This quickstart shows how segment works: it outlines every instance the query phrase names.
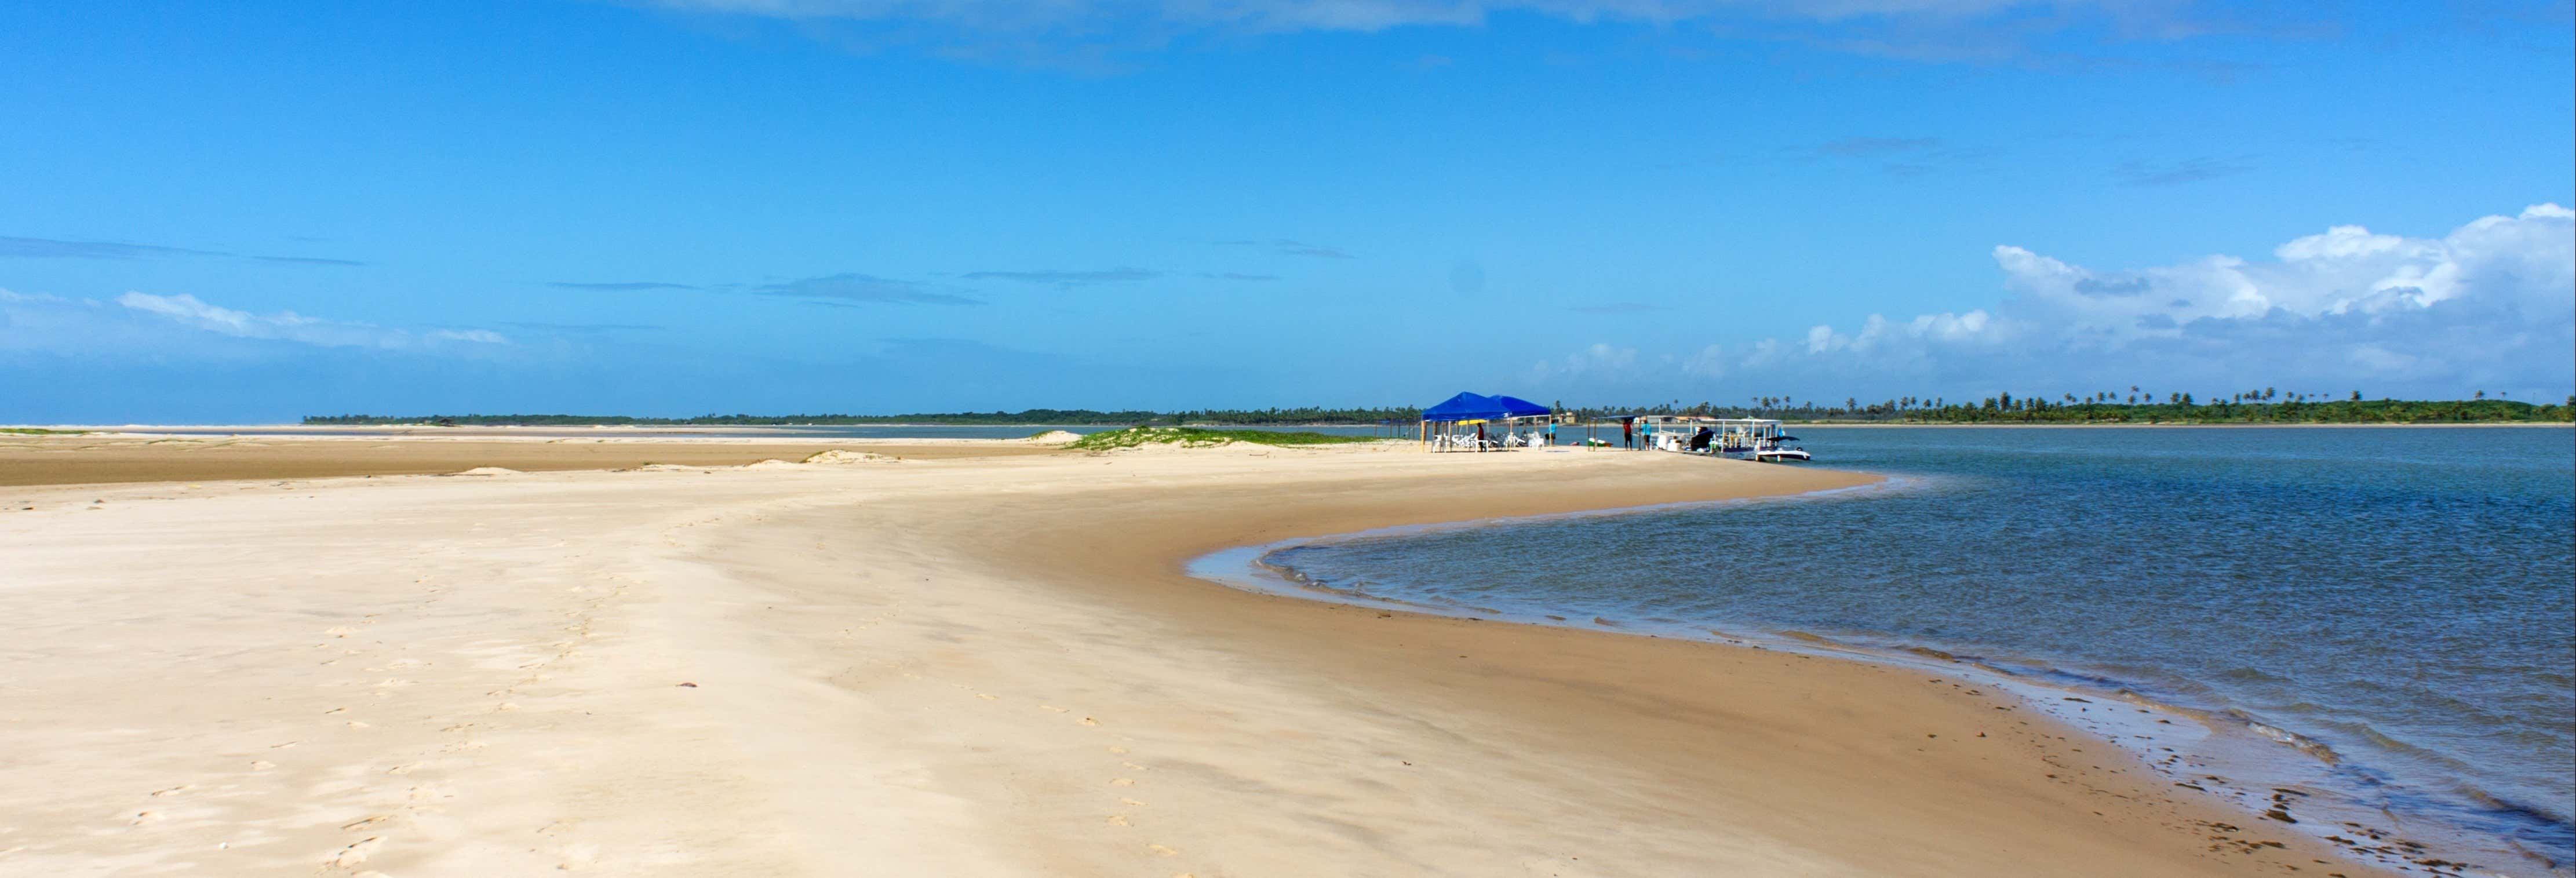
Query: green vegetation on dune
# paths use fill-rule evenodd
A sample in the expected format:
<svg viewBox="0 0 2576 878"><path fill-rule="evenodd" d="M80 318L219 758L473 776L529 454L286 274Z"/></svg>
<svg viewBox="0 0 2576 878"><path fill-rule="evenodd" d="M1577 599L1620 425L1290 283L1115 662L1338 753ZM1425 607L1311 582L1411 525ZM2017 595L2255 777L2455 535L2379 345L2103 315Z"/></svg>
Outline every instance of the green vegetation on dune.
<svg viewBox="0 0 2576 878"><path fill-rule="evenodd" d="M19 435L83 435L88 431L72 430L58 430L38 428L0 428L0 434Z"/></svg>
<svg viewBox="0 0 2576 878"><path fill-rule="evenodd" d="M1311 432L1286 432L1259 430L1229 430L1164 427L1133 427L1125 429L1091 434L1065 446L1075 450L1098 451L1138 447L1149 444L1174 444L1186 447L1200 447L1235 442L1279 446L1326 445L1377 441L1377 437L1329 435Z"/></svg>

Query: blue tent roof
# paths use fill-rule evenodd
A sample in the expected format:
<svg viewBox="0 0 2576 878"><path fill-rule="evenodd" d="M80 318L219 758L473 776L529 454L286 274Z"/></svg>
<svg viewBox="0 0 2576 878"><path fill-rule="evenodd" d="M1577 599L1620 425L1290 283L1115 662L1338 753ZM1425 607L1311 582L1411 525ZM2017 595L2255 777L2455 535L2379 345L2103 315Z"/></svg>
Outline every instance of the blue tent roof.
<svg viewBox="0 0 2576 878"><path fill-rule="evenodd" d="M1445 401L1423 410L1422 417L1423 421L1444 422L1493 419L1507 416L1505 406L1497 400L1470 392L1462 392Z"/></svg>
<svg viewBox="0 0 2576 878"><path fill-rule="evenodd" d="M1462 392L1448 400L1424 410L1421 418L1426 421L1444 422L1542 416L1551 413L1550 408L1509 396L1489 397L1473 393Z"/></svg>
<svg viewBox="0 0 2576 878"><path fill-rule="evenodd" d="M1490 398L1503 407L1507 417L1527 417L1542 416L1552 413L1550 408L1507 395L1498 395Z"/></svg>

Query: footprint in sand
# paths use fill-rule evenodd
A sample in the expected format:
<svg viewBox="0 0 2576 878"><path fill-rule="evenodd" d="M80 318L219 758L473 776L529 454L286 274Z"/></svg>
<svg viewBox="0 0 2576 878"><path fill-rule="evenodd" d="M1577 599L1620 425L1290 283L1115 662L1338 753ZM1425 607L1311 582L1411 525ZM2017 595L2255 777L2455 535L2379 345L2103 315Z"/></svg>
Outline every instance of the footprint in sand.
<svg viewBox="0 0 2576 878"><path fill-rule="evenodd" d="M1160 856L1175 856L1179 853L1177 850L1167 846L1159 844L1150 844L1146 846L1148 850Z"/></svg>
<svg viewBox="0 0 2576 878"><path fill-rule="evenodd" d="M1094 719L1090 717L1084 717L1079 720L1080 725L1091 726L1096 726L1100 724Z"/></svg>
<svg viewBox="0 0 2576 878"><path fill-rule="evenodd" d="M1107 751L1113 754L1128 754L1128 749L1121 746L1108 746Z"/></svg>
<svg viewBox="0 0 2576 878"><path fill-rule="evenodd" d="M1040 705L1040 708L1048 711L1060 713L1068 712L1069 709L1050 705Z"/></svg>
<svg viewBox="0 0 2576 878"><path fill-rule="evenodd" d="M373 815L338 827L345 831L352 831L367 828L385 822L391 818L386 815Z"/></svg>
<svg viewBox="0 0 2576 878"><path fill-rule="evenodd" d="M1110 781L1110 785L1120 787L1126 787L1133 786L1135 781L1128 778L1117 778Z"/></svg>
<svg viewBox="0 0 2576 878"><path fill-rule="evenodd" d="M1130 806L1144 806L1146 803L1132 798L1122 797L1119 800L1122 804Z"/></svg>
<svg viewBox="0 0 2576 878"><path fill-rule="evenodd" d="M1128 826L1132 825L1124 815L1113 815L1107 818L1107 823L1116 826Z"/></svg>
<svg viewBox="0 0 2576 878"><path fill-rule="evenodd" d="M344 847L326 863L330 865L345 868L353 867L366 861L372 852L382 845L382 837L370 837Z"/></svg>
<svg viewBox="0 0 2576 878"><path fill-rule="evenodd" d="M149 794L154 797L167 797L193 788L193 785L186 785L185 784L161 790L155 791Z"/></svg>
<svg viewBox="0 0 2576 878"><path fill-rule="evenodd" d="M275 763L262 760L254 760L251 764L252 769L258 771L264 771L275 767Z"/></svg>

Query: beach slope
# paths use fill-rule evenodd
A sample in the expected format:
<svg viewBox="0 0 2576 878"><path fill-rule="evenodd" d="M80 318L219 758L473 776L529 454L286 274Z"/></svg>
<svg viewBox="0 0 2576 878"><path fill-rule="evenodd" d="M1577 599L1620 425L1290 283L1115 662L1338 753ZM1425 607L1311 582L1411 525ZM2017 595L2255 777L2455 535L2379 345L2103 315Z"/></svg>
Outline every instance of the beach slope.
<svg viewBox="0 0 2576 878"><path fill-rule="evenodd" d="M1215 549L1375 527L1796 492L1865 483L1869 476L1641 453L1428 455L1397 446L958 456L844 464L13 487L2 493L0 687L0 873L515 874L561 869L619 874L1266 875L1379 874L2117 875L2372 874L2313 843L2172 787L2121 752L1974 688L1912 670L1705 643L1396 613L1234 590L1185 576L1186 560Z"/></svg>

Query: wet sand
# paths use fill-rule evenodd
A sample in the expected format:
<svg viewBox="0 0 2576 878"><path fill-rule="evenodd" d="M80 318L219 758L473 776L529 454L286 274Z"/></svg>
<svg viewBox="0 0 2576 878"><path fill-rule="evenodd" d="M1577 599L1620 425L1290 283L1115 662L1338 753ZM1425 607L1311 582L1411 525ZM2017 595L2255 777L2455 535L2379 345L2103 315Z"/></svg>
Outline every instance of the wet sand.
<svg viewBox="0 0 2576 878"><path fill-rule="evenodd" d="M617 874L1308 875L1326 874L2196 875L2373 874L2303 837L2164 782L2121 752L1988 693L1916 671L1704 643L1391 613L1232 590L1182 575L1187 559L1218 548L1373 527L1814 490L1867 479L1856 474L1614 451L1431 456L1401 446L1071 454L990 441L991 454L868 464L281 480L247 463L242 481L17 488L0 495L0 614L17 621L0 654L1 873L110 874L189 869L226 873L516 874L557 868ZM399 448L382 454L424 471L509 464Z"/></svg>

